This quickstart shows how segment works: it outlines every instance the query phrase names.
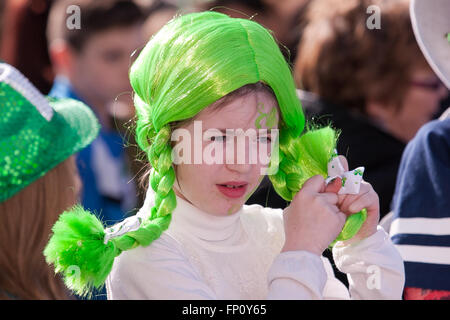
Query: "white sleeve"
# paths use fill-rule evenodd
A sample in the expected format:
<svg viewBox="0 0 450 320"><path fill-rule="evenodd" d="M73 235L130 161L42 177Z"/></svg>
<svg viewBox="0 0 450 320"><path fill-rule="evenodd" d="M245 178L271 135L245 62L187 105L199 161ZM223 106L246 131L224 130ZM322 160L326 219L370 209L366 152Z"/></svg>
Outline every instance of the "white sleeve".
<svg viewBox="0 0 450 320"><path fill-rule="evenodd" d="M350 295L352 299L372 299L376 300L385 299L401 299L404 285L405 277L403 260L387 234L382 227L378 226L377 232L373 235L359 242L348 245L344 245L339 242L333 247L333 255L337 268L342 272L346 273L348 277L350 288Z"/></svg>
<svg viewBox="0 0 450 320"><path fill-rule="evenodd" d="M305 251L287 251L279 254L275 259L269 271L268 275L269 291L267 299L281 300L299 300L322 299L322 295L327 279L327 274L321 257L312 253Z"/></svg>
<svg viewBox="0 0 450 320"><path fill-rule="evenodd" d="M109 300L121 299L142 300L146 299L169 300L175 300L179 299L188 300L212 300L217 299L216 295L206 284L179 249L178 244L174 239L164 234L156 240L148 247L140 247L124 252L115 260L113 268L106 282L107 295Z"/></svg>
<svg viewBox="0 0 450 320"><path fill-rule="evenodd" d="M305 251L291 251L282 253L276 257L268 275L269 289L268 299L283 300L316 300L320 299L335 300L346 300L350 299L349 293L345 285L336 278L330 262L327 258Z"/></svg>

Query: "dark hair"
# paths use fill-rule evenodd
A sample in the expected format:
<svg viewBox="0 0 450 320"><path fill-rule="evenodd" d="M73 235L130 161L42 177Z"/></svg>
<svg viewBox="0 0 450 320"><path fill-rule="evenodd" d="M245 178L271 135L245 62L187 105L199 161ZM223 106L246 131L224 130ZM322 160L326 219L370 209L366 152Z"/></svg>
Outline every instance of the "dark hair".
<svg viewBox="0 0 450 320"><path fill-rule="evenodd" d="M409 0L351 0L345 1L323 0L316 0L311 3L307 17L308 21L298 51L294 72L297 86L317 94L324 100L349 108L356 109L364 113L366 104L369 99L382 103L392 103L395 107L400 105L406 92L411 75L415 67L428 66L418 46L414 36L409 15ZM371 30L365 24L369 16L366 11L370 5L377 5L381 11L381 28Z"/></svg>
<svg viewBox="0 0 450 320"><path fill-rule="evenodd" d="M243 6L258 13L264 13L268 8L267 4L263 1L259 0L248 0L244 1L234 0L215 0L213 1L208 1L198 6L200 9L207 10L214 8L214 11L216 11L228 14L232 9L235 5Z"/></svg>
<svg viewBox="0 0 450 320"><path fill-rule="evenodd" d="M59 0L52 6L49 17L47 28L47 37L49 44L53 41L59 39L64 39L73 48L78 51L81 51L88 38L97 33L115 28L123 28L132 26L143 22L145 17L142 8L132 0ZM81 29L69 29L66 25L66 20L69 16L66 11L68 7L74 5L79 6L81 15Z"/></svg>

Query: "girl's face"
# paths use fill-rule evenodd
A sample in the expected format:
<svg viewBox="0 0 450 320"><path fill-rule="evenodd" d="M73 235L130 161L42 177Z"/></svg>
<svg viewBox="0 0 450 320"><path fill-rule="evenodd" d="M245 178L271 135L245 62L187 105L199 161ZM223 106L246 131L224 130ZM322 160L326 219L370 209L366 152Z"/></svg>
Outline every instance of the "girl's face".
<svg viewBox="0 0 450 320"><path fill-rule="evenodd" d="M237 212L255 190L261 181L267 168L272 146L276 138L276 133L278 125L278 116L276 99L269 93L262 91L248 93L223 104L219 108L209 107L200 112L188 125L179 129L184 131L181 139L172 139L179 142L174 147L174 154L184 158L184 162L175 165L177 180L174 185L175 192L180 197L201 210L210 214L221 216Z"/></svg>

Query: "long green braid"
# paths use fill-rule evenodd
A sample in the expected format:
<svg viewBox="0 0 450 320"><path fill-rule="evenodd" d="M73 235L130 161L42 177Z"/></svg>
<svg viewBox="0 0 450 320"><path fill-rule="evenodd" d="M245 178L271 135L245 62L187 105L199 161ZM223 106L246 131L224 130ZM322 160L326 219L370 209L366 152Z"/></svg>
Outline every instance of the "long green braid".
<svg viewBox="0 0 450 320"><path fill-rule="evenodd" d="M185 15L174 19L164 26L148 43L132 66L130 72L130 81L135 93L134 100L137 118L136 129L136 139L141 149L146 153L151 166L150 185L155 194L155 203L147 219L143 221L138 229L104 243L105 231L103 224L92 214L78 206L62 214L53 228L53 234L44 252L48 263L54 264L56 272L62 272L67 286L80 295L88 295L92 288L102 286L112 267L115 258L124 251L140 246L147 246L169 227L172 213L176 207L176 198L173 188L175 173L172 163L171 126L174 122L191 119L212 103L246 85L261 82L271 88L277 100L281 116L279 159L271 159L280 169L270 177L277 192L287 200L291 200L306 179L318 173L326 176L327 164L336 145L335 132L329 128L309 131L301 136L305 122L300 102L296 94L295 84L290 69L270 32L254 21L232 18L220 13L210 11ZM72 272L76 266L80 272Z"/></svg>

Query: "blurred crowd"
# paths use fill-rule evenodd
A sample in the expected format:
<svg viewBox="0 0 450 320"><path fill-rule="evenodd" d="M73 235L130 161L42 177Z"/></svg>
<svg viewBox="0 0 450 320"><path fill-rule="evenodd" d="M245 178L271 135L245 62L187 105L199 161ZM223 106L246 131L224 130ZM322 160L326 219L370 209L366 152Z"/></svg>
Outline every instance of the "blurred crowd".
<svg viewBox="0 0 450 320"><path fill-rule="evenodd" d="M236 17L255 20L271 30L292 69L308 125L331 125L339 130L338 153L347 156L350 168L365 166L364 179L371 183L380 198L381 216L389 228L399 167L404 149L421 127L440 116L450 104L449 92L429 66L415 39L410 20L408 0L248 0L244 1L228 0L207 1L203 0L166 1L150 0L5 0L0 3L0 60L17 67L43 94L58 98L73 98L84 102L91 108L101 124L100 134L93 143L79 152L73 160L81 179L81 204L96 214L109 226L135 213L142 205L146 187L142 175L147 164L133 137L134 113L132 91L128 76L129 68L144 45L162 26L176 15L194 11L215 10ZM31 248L20 250L12 245L5 228L15 223L6 223L7 219L17 220L17 225L25 221L27 216L15 215L7 216L12 207L6 201L0 204L0 298L45 299L74 299L46 264L41 254L57 216L54 207L46 209L46 222L41 224L42 232L31 232ZM288 205L273 189L268 178L264 180L248 202L276 208L284 208ZM371 4L381 7L381 28L368 28L367 21L371 14L366 11ZM67 19L78 12L67 9L72 5L78 5L81 15L81 29L69 28ZM335 268L336 275L346 284L347 278ZM17 272L12 261L18 261L22 269ZM2 294L1 288L7 288L14 296ZM18 238L13 242L19 244L22 239ZM62 177L54 172L54 179ZM104 291L97 296L104 299Z"/></svg>

